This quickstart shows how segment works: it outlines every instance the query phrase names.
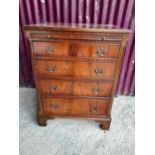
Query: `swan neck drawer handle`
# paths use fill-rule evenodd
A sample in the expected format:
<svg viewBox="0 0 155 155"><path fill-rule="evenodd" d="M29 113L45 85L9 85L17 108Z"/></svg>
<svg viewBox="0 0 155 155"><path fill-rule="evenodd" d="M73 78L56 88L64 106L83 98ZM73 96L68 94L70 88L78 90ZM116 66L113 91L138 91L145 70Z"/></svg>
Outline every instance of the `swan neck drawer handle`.
<svg viewBox="0 0 155 155"><path fill-rule="evenodd" d="M50 86L49 89L51 91L58 91L58 86Z"/></svg>
<svg viewBox="0 0 155 155"><path fill-rule="evenodd" d="M50 46L48 47L46 47L47 54L48 53L53 53L54 51L54 47Z"/></svg>
<svg viewBox="0 0 155 155"><path fill-rule="evenodd" d="M102 57L105 56L106 52L106 49L104 48L98 48L97 51L97 55Z"/></svg>
<svg viewBox="0 0 155 155"><path fill-rule="evenodd" d="M97 106L90 106L90 110L92 113L96 113L97 111Z"/></svg>
<svg viewBox="0 0 155 155"><path fill-rule="evenodd" d="M52 65L48 67L48 71L52 73L55 72L56 68L56 66L54 65Z"/></svg>
<svg viewBox="0 0 155 155"><path fill-rule="evenodd" d="M59 104L55 103L53 104L51 104L50 107L54 109L58 109L59 108Z"/></svg>
<svg viewBox="0 0 155 155"><path fill-rule="evenodd" d="M104 71L102 68L96 68L95 71L96 74L99 75L103 75Z"/></svg>
<svg viewBox="0 0 155 155"><path fill-rule="evenodd" d="M92 93L95 94L99 94L100 92L99 88L92 88Z"/></svg>

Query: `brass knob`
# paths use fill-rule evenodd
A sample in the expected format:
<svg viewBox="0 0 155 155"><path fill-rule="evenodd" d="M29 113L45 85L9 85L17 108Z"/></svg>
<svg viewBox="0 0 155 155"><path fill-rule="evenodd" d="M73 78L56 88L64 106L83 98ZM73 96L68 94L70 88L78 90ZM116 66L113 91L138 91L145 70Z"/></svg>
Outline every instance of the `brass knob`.
<svg viewBox="0 0 155 155"><path fill-rule="evenodd" d="M99 94L100 92L99 88L92 88L92 93L95 94Z"/></svg>
<svg viewBox="0 0 155 155"><path fill-rule="evenodd" d="M58 90L58 86L50 86L49 89L51 91L57 91Z"/></svg>
<svg viewBox="0 0 155 155"><path fill-rule="evenodd" d="M48 71L52 73L56 70L56 66L54 65L52 65L48 67Z"/></svg>
<svg viewBox="0 0 155 155"><path fill-rule="evenodd" d="M102 75L104 72L103 68L99 68L99 67L95 69L95 73L98 75Z"/></svg>
<svg viewBox="0 0 155 155"><path fill-rule="evenodd" d="M51 108L58 109L59 105L58 103L54 103L50 105Z"/></svg>
<svg viewBox="0 0 155 155"><path fill-rule="evenodd" d="M47 54L48 53L53 53L54 51L54 47L46 47Z"/></svg>
<svg viewBox="0 0 155 155"><path fill-rule="evenodd" d="M51 38L51 34L50 36L48 33L47 38Z"/></svg>
<svg viewBox="0 0 155 155"><path fill-rule="evenodd" d="M104 48L98 48L97 51L97 55L102 57L105 56L106 52L106 49Z"/></svg>

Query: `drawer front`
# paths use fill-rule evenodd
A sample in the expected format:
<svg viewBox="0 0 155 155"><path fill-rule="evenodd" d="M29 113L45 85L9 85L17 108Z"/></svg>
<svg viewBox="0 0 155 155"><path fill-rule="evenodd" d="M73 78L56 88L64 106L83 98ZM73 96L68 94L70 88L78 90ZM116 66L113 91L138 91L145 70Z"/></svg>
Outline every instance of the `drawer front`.
<svg viewBox="0 0 155 155"><path fill-rule="evenodd" d="M40 56L60 56L65 57L63 56L70 57L83 57L81 58L88 57L97 58L101 57L110 58L116 58L118 57L120 44L115 43L111 44L95 43L86 43L88 42L80 43L68 42L56 41L58 42L55 41L51 42L33 42L33 46L34 54Z"/></svg>
<svg viewBox="0 0 155 155"><path fill-rule="evenodd" d="M86 100L82 99L84 100L73 100L72 104L71 113L71 114L78 115L107 115L109 102L108 100Z"/></svg>
<svg viewBox="0 0 155 155"><path fill-rule="evenodd" d="M71 95L72 93L72 89L73 87L72 82L68 81L54 80L43 80L39 79L38 82L38 84L40 88L40 93L43 94L58 95Z"/></svg>
<svg viewBox="0 0 155 155"><path fill-rule="evenodd" d="M109 103L109 100L98 100L90 99L92 100L86 99L70 99L52 98L43 98L42 101L43 109L45 113L47 113L55 115L66 115L64 114L73 115L107 115Z"/></svg>
<svg viewBox="0 0 155 155"><path fill-rule="evenodd" d="M118 42L120 43L123 39L123 35L121 34L117 34L111 33L112 34L107 33L109 34L103 34L103 32L101 36L101 32L97 32L99 33L96 35L94 35L91 33L88 34L88 33L70 32L66 32L54 31L50 33L48 31L46 34L44 30L44 33L31 33L31 39L34 41L40 41L38 40L45 41L51 41L55 40L72 41L74 40L79 41L96 41L113 42Z"/></svg>
<svg viewBox="0 0 155 155"><path fill-rule="evenodd" d="M36 60L35 63L35 68L38 76L48 77L57 76L68 76L82 78L93 78L110 79L114 79L115 72L117 63L111 62L85 62L73 61L75 62L67 61L54 61Z"/></svg>
<svg viewBox="0 0 155 155"><path fill-rule="evenodd" d="M71 109L70 102L68 100L53 98L46 98L42 99L42 101L43 111L47 113L54 114L65 114L70 113L70 107Z"/></svg>
<svg viewBox="0 0 155 155"><path fill-rule="evenodd" d="M38 80L38 81L40 88L41 94L56 95L67 95L84 96L103 96L107 97L111 96L112 84L112 82L84 82L78 81L56 80L40 80L42 79Z"/></svg>

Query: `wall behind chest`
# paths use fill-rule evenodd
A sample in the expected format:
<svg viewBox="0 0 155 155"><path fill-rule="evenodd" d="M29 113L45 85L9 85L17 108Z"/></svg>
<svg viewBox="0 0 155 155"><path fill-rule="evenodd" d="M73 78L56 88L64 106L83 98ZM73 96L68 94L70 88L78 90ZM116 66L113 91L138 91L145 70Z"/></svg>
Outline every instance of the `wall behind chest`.
<svg viewBox="0 0 155 155"><path fill-rule="evenodd" d="M134 95L135 89L135 83L134 79L135 75L134 64L134 26L135 22L134 17L134 0L112 0L114 1L108 0L37 0L39 1L33 0L20 0L20 60L20 67L19 65L20 73L20 86L34 87L34 83L32 71L32 67L30 62L29 49L28 43L25 37L22 29L23 25L27 24L47 22L52 22L59 23L57 22L68 23L87 23L96 24L94 23L103 24L112 24L117 25L123 28L128 28L132 29L133 33L131 34L130 39L127 46L126 53L124 59L122 68L118 83L117 94Z"/></svg>

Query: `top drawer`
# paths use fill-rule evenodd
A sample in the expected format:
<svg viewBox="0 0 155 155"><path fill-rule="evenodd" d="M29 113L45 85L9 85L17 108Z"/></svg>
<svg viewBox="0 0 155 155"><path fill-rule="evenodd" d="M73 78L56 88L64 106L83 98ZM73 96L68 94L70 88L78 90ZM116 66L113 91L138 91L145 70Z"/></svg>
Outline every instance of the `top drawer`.
<svg viewBox="0 0 155 155"><path fill-rule="evenodd" d="M81 58L79 57L85 58L83 57L101 58L117 58L119 54L119 52L120 44L118 43L93 43L83 42L83 43L64 41L53 41L49 42L33 42L33 47L34 55L39 56L53 56L72 57L76 57Z"/></svg>

